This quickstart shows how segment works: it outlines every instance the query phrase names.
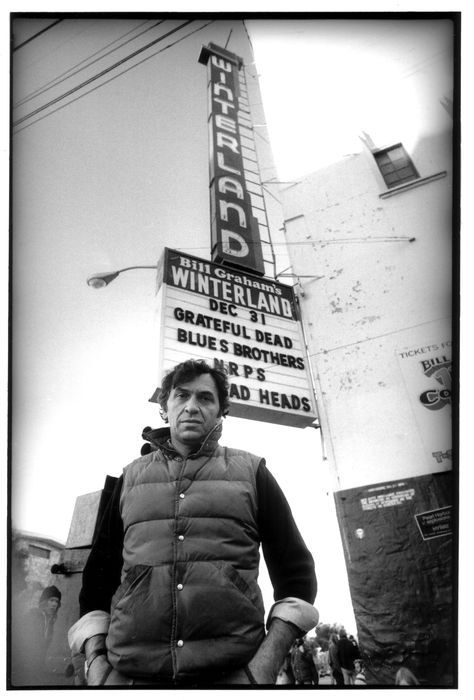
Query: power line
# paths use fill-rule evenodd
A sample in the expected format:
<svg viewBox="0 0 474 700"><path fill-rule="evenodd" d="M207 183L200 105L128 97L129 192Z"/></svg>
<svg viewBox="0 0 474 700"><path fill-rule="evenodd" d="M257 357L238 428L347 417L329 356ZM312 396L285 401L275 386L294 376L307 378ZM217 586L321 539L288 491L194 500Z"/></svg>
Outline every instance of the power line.
<svg viewBox="0 0 474 700"><path fill-rule="evenodd" d="M255 127L254 125L253 130L257 137L258 137L262 140L269 145L270 145L270 143L259 131L255 131Z"/></svg>
<svg viewBox="0 0 474 700"><path fill-rule="evenodd" d="M110 51L97 57L96 59L84 65L85 62L101 53L114 44L124 38L144 25L148 23L148 20L135 27L73 66L35 90L30 93L13 105L14 109L37 97L75 75L129 43L133 41L160 24L166 20L161 20L121 44ZM75 70L77 68L80 70Z"/></svg>
<svg viewBox="0 0 474 700"><path fill-rule="evenodd" d="M39 107L23 117L13 122L13 127L17 126L33 116L62 100L110 72L124 63L130 60L147 49L165 39L166 38L192 22L194 20L187 20L179 26L173 29L139 49L107 68L54 99L44 105Z"/></svg>
<svg viewBox="0 0 474 700"><path fill-rule="evenodd" d="M61 105L47 114L42 116L30 123L15 131L15 135L39 122L91 93L116 79L150 59L176 45L190 36L205 28L215 21L211 20L204 25L195 29L179 39L162 48L121 72L117 75L110 78L99 85L71 100L63 105Z"/></svg>
<svg viewBox="0 0 474 700"><path fill-rule="evenodd" d="M282 204L281 200L279 199L269 190L262 184L262 189L277 202L277 203Z"/></svg>
<svg viewBox="0 0 474 700"><path fill-rule="evenodd" d="M428 324L449 320L451 317L445 317L423 322L411 326L399 328L392 331L387 331L387 332L342 345L333 347L328 349L321 350L311 354L307 357L314 357L318 355L325 354L353 346L399 333L409 330L412 330Z"/></svg>
<svg viewBox="0 0 474 700"><path fill-rule="evenodd" d="M415 240L413 237L405 236L382 236L380 237L374 237L347 239L317 239L305 241L285 241L272 244L275 246L307 246L315 244L325 245L329 243L341 244L345 243L386 242L398 242L407 241L411 242ZM206 246L186 246L186 248L176 248L181 251L200 250L206 249ZM259 245L260 241L247 241L247 245ZM298 276L296 272L294 276Z"/></svg>
<svg viewBox="0 0 474 700"><path fill-rule="evenodd" d="M252 40L251 40L245 20L242 20L243 27L246 34L251 51L252 62L255 62L255 57L253 45Z"/></svg>
<svg viewBox="0 0 474 700"><path fill-rule="evenodd" d="M58 19L29 38L17 46L12 49L12 52L14 52L21 48L30 42L50 29L55 26L59 23L63 21L63 19Z"/></svg>
<svg viewBox="0 0 474 700"><path fill-rule="evenodd" d="M448 49L443 49L422 59L411 66L407 67L399 76L399 81L402 81L410 77L416 73L421 71L425 68L435 63L434 59L447 53L448 53Z"/></svg>
<svg viewBox="0 0 474 700"><path fill-rule="evenodd" d="M318 351L318 352L307 354L308 359L321 355L327 354L332 352L368 342L400 333L408 330L412 330L428 324L449 320L451 317L445 317L432 320L430 320L410 326L400 328L377 335L362 339L338 346ZM269 363L263 366L263 369L265 369L277 366L275 363Z"/></svg>
<svg viewBox="0 0 474 700"><path fill-rule="evenodd" d="M230 31L226 42L224 48L227 48L228 45L231 37L232 33L233 30L231 29Z"/></svg>
<svg viewBox="0 0 474 700"><path fill-rule="evenodd" d="M374 236L372 237L330 239L313 239L306 241L289 242L285 245L290 245L294 246L301 245L301 246L318 244L325 245L331 243L335 244L356 243L369 243L373 242L377 243L384 242L400 242L404 241L413 242L416 240L414 236L380 236L378 237Z"/></svg>

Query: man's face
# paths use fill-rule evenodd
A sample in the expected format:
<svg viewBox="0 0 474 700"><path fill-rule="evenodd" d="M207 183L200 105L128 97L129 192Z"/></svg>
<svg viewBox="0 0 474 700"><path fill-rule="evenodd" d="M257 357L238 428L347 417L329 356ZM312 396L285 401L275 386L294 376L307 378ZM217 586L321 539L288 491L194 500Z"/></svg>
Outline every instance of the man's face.
<svg viewBox="0 0 474 700"><path fill-rule="evenodd" d="M220 408L216 383L210 374L205 373L190 381L180 384L172 389L168 399L167 414L171 432L171 438L174 445L179 451L188 454L201 443L203 439L217 423L220 417Z"/></svg>
<svg viewBox="0 0 474 700"><path fill-rule="evenodd" d="M45 609L48 613L52 614L56 612L58 610L59 606L59 599L56 597L52 597L47 600Z"/></svg>

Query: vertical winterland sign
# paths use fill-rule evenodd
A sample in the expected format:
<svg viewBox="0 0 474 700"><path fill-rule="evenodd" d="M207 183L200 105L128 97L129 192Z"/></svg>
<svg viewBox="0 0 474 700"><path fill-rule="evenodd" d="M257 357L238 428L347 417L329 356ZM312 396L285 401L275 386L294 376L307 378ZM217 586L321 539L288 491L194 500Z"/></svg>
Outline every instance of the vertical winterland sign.
<svg viewBox="0 0 474 700"><path fill-rule="evenodd" d="M210 169L211 239L212 261L222 263L261 275L265 273L258 218L254 215L251 196L246 183L246 171L257 170L255 153L246 134L252 135L250 114L246 98L246 88L242 58L211 43L202 49L199 61L208 67Z"/></svg>
<svg viewBox="0 0 474 700"><path fill-rule="evenodd" d="M160 329L159 360L160 376L177 364L189 358L206 360L210 364L225 369L229 377L231 406L230 415L238 417L298 427L305 427L314 424L317 415L300 319L293 288L270 279L219 265L166 247L158 268L158 325ZM156 401L156 393L150 401Z"/></svg>

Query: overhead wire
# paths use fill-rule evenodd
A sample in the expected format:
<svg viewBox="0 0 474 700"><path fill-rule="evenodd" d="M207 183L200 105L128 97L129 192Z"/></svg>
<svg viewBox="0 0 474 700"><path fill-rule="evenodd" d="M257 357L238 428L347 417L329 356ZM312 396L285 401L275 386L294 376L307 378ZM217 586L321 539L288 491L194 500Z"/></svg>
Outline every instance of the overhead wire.
<svg viewBox="0 0 474 700"><path fill-rule="evenodd" d="M252 62L255 62L255 58L253 44L249 34L245 19L243 19L242 22L247 39L250 46L251 52Z"/></svg>
<svg viewBox="0 0 474 700"><path fill-rule="evenodd" d="M265 217L266 217L269 242L272 258L273 271L274 277L276 274L276 261L275 244L272 237L271 230L265 208ZM242 25L250 50L251 64L255 64L255 54L253 45L245 20L242 18ZM261 183L263 194L264 206L266 208L265 193L274 199L277 203L281 205L280 200ZM268 140L252 125L251 129L255 137L259 138L269 146L270 144ZM256 76L251 74L248 68L248 64L243 64L243 71L246 83L247 82L246 75L249 75L252 80L257 80ZM263 106L262 102L249 104L250 112L257 106ZM262 168L259 162L258 164L259 174L261 180ZM272 163L272 166L267 166L267 170L270 167L273 171L274 167ZM257 161L258 159L258 149L256 144L257 154ZM258 89L258 93L260 96L260 89ZM256 142L257 138L253 140Z"/></svg>
<svg viewBox="0 0 474 700"><path fill-rule="evenodd" d="M281 200L279 199L269 190L262 183L262 189L271 197L278 203L281 204Z"/></svg>
<svg viewBox="0 0 474 700"><path fill-rule="evenodd" d="M422 322L417 324L400 328L373 336L372 336L338 346L336 346L318 351L307 356L310 357L314 357L318 355L325 354L339 350L345 349L349 347L371 341L376 340L409 330L413 330L429 324L450 320L451 317L444 317Z"/></svg>
<svg viewBox="0 0 474 700"><path fill-rule="evenodd" d="M45 92L57 86L82 71L88 68L97 62L105 58L112 53L118 50L127 44L137 39L166 20L161 20L152 25L124 42L107 53L102 53L111 46L149 22L148 19L119 37L84 59L30 93L14 104L13 107L16 108L39 96ZM89 60L97 56L93 61Z"/></svg>
<svg viewBox="0 0 474 700"><path fill-rule="evenodd" d="M17 126L28 119L69 96L70 95L102 77L113 70L166 38L175 33L192 22L194 20L186 20L185 22L137 50L96 74L95 75L59 96L51 100L47 103L39 107L28 114L13 122L13 127Z"/></svg>
<svg viewBox="0 0 474 700"><path fill-rule="evenodd" d="M231 29L230 31L224 47L226 50L229 43L232 33L233 30Z"/></svg>
<svg viewBox="0 0 474 700"><path fill-rule="evenodd" d="M448 49L446 48L428 56L402 71L398 79L400 82L419 72L421 72L427 67L432 65L438 57L448 53Z"/></svg>
<svg viewBox="0 0 474 700"><path fill-rule="evenodd" d="M12 48L12 53L18 50L26 45L58 24L64 20L62 18L55 21L49 25L27 39L17 46Z"/></svg>
<svg viewBox="0 0 474 700"><path fill-rule="evenodd" d="M340 350L342 350L369 342L401 333L409 330L413 330L429 324L450 320L451 317L444 317L422 322L409 326L399 328L376 335L364 338L341 345L323 349L316 352L307 354L308 359L321 355L325 355ZM278 365L274 363L269 363L262 366L262 369L267 369Z"/></svg>
<svg viewBox="0 0 474 700"><path fill-rule="evenodd" d="M326 245L330 243L337 244L353 243L392 242L396 242L407 241L412 242L416 239L412 236L368 236L370 237L322 239L313 239L306 241L287 242L286 245L290 245L294 246L301 245L313 245L315 244Z"/></svg>
<svg viewBox="0 0 474 700"><path fill-rule="evenodd" d="M159 54L178 44L190 36L204 29L216 20L211 20L204 25L193 30L187 34L146 57L124 70L100 84L62 105L42 116L30 123L16 130L13 135L15 135L30 127L75 102L116 79Z"/></svg>
<svg viewBox="0 0 474 700"><path fill-rule="evenodd" d="M305 241L292 241L276 242L272 245L276 246L312 246L316 244L325 245L331 243L335 244L356 243L382 243L400 242L404 241L413 242L416 238L408 236L381 236L377 237L373 237L346 239L348 238L333 239L316 239ZM195 250L205 250L206 246L185 246L187 247L177 248L177 250L184 252ZM248 246L259 245L259 240L254 241L247 241ZM294 276L299 276L296 272Z"/></svg>
<svg viewBox="0 0 474 700"><path fill-rule="evenodd" d="M269 145L270 145L270 143L259 131L255 131L255 125L252 129L253 131L256 135L258 137L262 140ZM266 128L266 125L265 126Z"/></svg>

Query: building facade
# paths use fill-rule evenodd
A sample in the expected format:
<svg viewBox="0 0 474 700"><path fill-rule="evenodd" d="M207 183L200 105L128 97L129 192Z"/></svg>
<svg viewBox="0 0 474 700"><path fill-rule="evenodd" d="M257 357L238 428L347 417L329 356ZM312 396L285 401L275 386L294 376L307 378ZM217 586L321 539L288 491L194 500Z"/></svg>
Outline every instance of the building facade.
<svg viewBox="0 0 474 700"><path fill-rule="evenodd" d="M375 144L367 133L361 139L361 151L316 172L283 190L286 237L298 286L308 346L315 377L324 446L334 477L334 490L360 644L366 656L372 683L393 683L396 669L403 664L412 668L424 684L450 685L453 677L454 610L453 605L453 513L454 500L452 436L452 316L453 188L452 123L446 112L439 129L429 130L407 149L402 138L390 143Z"/></svg>
<svg viewBox="0 0 474 700"><path fill-rule="evenodd" d="M12 592L21 598L24 608L34 607L37 603L43 589L51 585L58 585L58 577L51 572L51 568L59 562L64 548L63 544L55 540L33 533L16 530L13 534L12 557Z"/></svg>

